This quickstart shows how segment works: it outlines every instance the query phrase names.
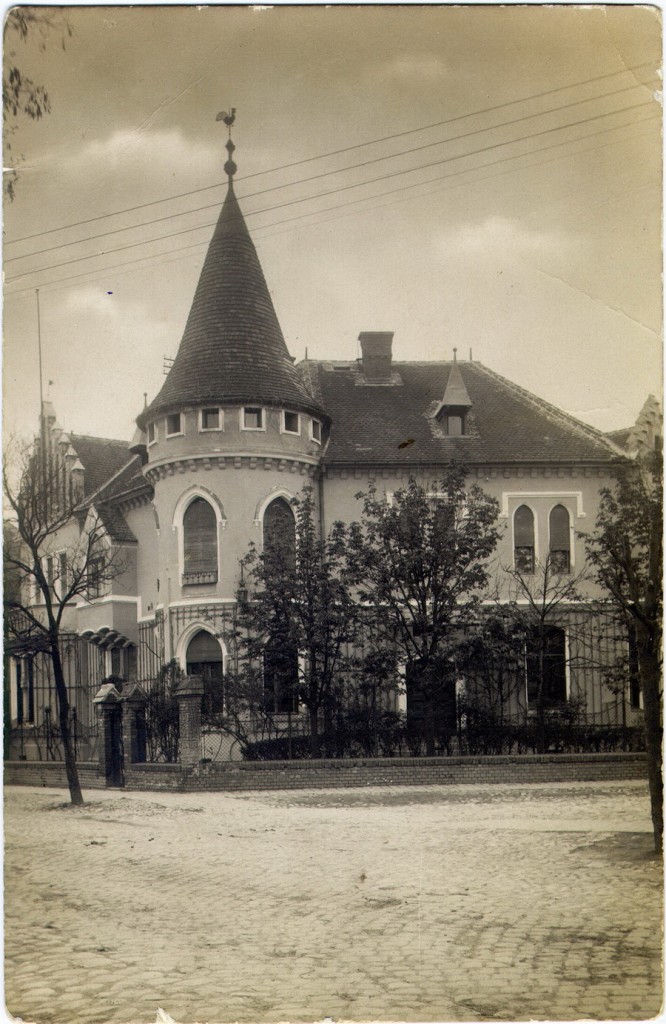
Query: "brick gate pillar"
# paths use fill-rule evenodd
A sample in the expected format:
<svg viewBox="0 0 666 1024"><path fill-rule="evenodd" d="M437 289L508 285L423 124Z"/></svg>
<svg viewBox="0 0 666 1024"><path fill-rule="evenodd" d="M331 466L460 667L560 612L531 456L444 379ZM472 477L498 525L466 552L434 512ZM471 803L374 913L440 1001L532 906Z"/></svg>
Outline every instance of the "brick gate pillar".
<svg viewBox="0 0 666 1024"><path fill-rule="evenodd" d="M93 699L93 703L96 707L99 725L99 767L107 785L117 786L122 784L122 760L120 726L120 693L113 684L109 683L101 686Z"/></svg>
<svg viewBox="0 0 666 1024"><path fill-rule="evenodd" d="M124 689L121 697L124 764L126 769L135 763L143 763L146 759L146 732L145 711L148 699L146 693L138 683L130 685L128 689Z"/></svg>
<svg viewBox="0 0 666 1024"><path fill-rule="evenodd" d="M203 678L198 675L189 675L184 677L179 684L175 694L179 704L179 760L182 765L197 765L201 759L201 740L202 698L204 693Z"/></svg>

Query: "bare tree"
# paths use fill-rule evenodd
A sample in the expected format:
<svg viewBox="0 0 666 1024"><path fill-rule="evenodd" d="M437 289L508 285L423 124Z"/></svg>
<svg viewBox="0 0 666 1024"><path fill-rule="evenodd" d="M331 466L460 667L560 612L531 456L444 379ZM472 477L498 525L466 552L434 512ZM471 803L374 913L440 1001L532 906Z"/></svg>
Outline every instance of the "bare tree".
<svg viewBox="0 0 666 1024"><path fill-rule="evenodd" d="M580 601L581 585L588 576L585 568L575 573L567 566L564 571L559 559L549 554L543 562L536 561L529 569L519 566L502 567L509 579L510 599L514 612L523 625L528 676L533 688L532 696L536 709L537 739L538 752L545 751L546 717L549 708L558 703L563 703L565 653L559 658L558 643L564 640L563 621L566 617L567 607Z"/></svg>
<svg viewBox="0 0 666 1024"><path fill-rule="evenodd" d="M58 703L59 728L70 795L73 805L83 803L70 727L70 705L63 665L63 644L70 631L66 627L66 614L76 600L99 595L101 590L123 570L117 549L112 548L99 511L83 502L72 486L67 486L61 467L39 442L34 447L12 445L14 459L4 460L3 481L8 521L13 528L14 543L5 548L5 565L17 584L5 593L6 630L10 641L44 654L50 660Z"/></svg>

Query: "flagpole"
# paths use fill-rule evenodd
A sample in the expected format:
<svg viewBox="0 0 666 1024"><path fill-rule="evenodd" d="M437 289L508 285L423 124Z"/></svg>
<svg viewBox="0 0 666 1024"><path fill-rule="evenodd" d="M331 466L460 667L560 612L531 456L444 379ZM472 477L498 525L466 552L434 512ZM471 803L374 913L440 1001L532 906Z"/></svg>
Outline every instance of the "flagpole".
<svg viewBox="0 0 666 1024"><path fill-rule="evenodd" d="M38 360L39 358L39 385L40 407L40 414L43 420L43 381L42 358L41 333L40 300L39 302L39 288L36 288L37 320Z"/></svg>
<svg viewBox="0 0 666 1024"><path fill-rule="evenodd" d="M37 324L38 357L39 369L39 391L40 407L41 459L44 512L46 512L46 484L47 468L46 437L43 394L43 380L40 307L39 288L36 288Z"/></svg>

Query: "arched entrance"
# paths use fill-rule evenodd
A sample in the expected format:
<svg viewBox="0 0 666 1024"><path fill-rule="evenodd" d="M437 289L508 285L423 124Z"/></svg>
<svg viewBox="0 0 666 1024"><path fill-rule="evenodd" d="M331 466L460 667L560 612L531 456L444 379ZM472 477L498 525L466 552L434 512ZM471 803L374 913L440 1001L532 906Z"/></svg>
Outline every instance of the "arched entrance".
<svg viewBox="0 0 666 1024"><path fill-rule="evenodd" d="M198 675L202 677L204 686L203 715L204 721L222 713L224 708L223 667L223 653L219 642L215 636L202 629L195 633L189 642L186 652L186 671L188 675Z"/></svg>

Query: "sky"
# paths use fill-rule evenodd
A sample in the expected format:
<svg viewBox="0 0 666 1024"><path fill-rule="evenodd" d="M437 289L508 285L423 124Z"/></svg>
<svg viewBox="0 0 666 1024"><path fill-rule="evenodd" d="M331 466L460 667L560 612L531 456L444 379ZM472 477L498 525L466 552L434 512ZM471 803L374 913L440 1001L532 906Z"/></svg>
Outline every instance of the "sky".
<svg viewBox="0 0 666 1024"><path fill-rule="evenodd" d="M661 396L662 368L660 14L651 7L161 7L85 7L49 12L53 23L32 29L25 43L7 29L4 61L47 88L52 111L40 121L12 120L9 161L19 162L15 200L4 204L4 310L3 407L5 436L35 432L39 416L38 303L45 387L61 425L70 432L131 439L135 417L162 385L164 359L175 356L224 191L225 127L215 116L235 106L236 191L259 255L289 350L297 358L355 359L360 331L393 330L395 360L472 357L602 431L631 425L649 393Z"/></svg>

